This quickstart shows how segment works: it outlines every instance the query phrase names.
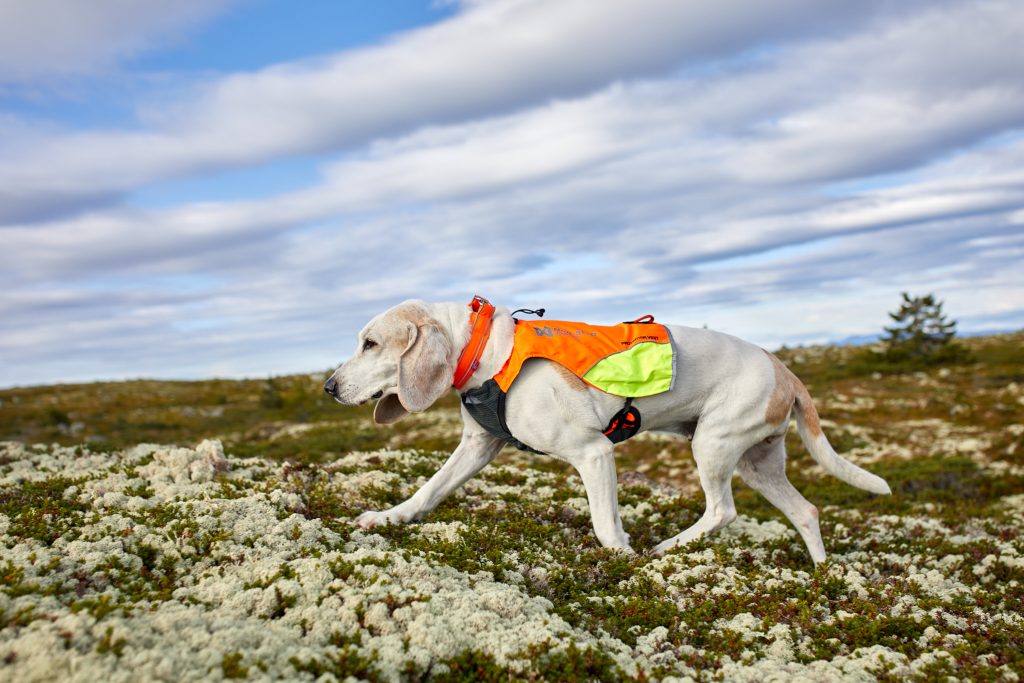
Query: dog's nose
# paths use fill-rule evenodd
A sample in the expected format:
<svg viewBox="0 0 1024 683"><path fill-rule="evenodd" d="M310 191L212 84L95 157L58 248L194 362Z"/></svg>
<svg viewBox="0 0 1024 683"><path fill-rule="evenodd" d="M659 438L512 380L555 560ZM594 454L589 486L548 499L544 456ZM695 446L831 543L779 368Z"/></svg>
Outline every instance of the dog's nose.
<svg viewBox="0 0 1024 683"><path fill-rule="evenodd" d="M325 393L331 396L335 396L335 390L337 386L337 383L333 376L327 380L324 386Z"/></svg>

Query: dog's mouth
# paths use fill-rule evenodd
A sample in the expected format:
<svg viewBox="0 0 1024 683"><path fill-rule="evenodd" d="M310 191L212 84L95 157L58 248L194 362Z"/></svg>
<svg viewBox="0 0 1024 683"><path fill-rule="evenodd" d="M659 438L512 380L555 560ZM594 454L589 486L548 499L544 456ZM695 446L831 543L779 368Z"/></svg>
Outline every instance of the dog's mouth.
<svg viewBox="0 0 1024 683"><path fill-rule="evenodd" d="M372 400L376 400L382 398L384 393L383 389L373 393L370 397L359 402L359 405L363 405Z"/></svg>

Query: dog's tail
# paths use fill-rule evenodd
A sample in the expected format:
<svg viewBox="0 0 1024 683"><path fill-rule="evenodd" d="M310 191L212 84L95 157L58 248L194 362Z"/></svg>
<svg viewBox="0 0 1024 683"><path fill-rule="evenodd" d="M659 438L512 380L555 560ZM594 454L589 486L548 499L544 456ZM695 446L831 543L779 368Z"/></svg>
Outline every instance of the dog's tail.
<svg viewBox="0 0 1024 683"><path fill-rule="evenodd" d="M821 430L819 417L808 391L801 381L793 375L795 394L795 416L799 433L804 444L816 462L830 474L851 485L876 494L891 494L891 489L884 479L861 468L837 454Z"/></svg>

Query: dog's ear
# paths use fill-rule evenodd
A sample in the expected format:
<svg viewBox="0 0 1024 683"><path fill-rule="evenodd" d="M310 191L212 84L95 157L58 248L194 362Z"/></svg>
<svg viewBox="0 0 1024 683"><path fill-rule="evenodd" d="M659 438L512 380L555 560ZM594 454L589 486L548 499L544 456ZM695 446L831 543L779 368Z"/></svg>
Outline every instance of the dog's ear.
<svg viewBox="0 0 1024 683"><path fill-rule="evenodd" d="M403 408L409 412L420 412L427 409L451 387L453 380L453 371L449 363L451 344L447 336L435 320L429 318L417 324L409 321L409 343L399 361L398 384L398 398Z"/></svg>
<svg viewBox="0 0 1024 683"><path fill-rule="evenodd" d="M376 403L373 415L374 422L381 425L394 423L409 413L402 405L397 395L390 394L383 397Z"/></svg>

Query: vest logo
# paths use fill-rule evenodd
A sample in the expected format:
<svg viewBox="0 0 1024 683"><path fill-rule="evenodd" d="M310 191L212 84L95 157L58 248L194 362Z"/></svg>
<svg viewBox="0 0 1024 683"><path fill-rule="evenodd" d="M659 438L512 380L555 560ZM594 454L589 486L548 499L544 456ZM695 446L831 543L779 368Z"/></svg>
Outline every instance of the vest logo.
<svg viewBox="0 0 1024 683"><path fill-rule="evenodd" d="M553 337L557 335L562 336L571 336L578 337L586 335L597 337L597 333L592 331L578 330L573 331L555 327L545 326L541 327L530 325L537 336Z"/></svg>

